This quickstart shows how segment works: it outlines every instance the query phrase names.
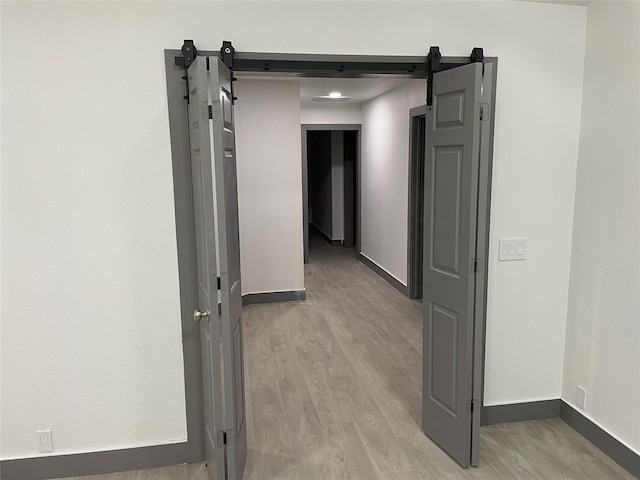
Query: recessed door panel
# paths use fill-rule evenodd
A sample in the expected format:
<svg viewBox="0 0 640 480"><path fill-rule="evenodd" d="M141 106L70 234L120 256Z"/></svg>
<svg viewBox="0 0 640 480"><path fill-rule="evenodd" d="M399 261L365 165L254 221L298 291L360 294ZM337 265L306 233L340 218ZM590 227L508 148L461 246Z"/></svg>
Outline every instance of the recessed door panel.
<svg viewBox="0 0 640 480"><path fill-rule="evenodd" d="M431 179L432 211L430 229L431 243L431 267L444 274L459 278L460 236L461 232L460 217L460 210L462 197L463 146L449 146L445 147L434 147L433 152Z"/></svg>
<svg viewBox="0 0 640 480"><path fill-rule="evenodd" d="M465 90L440 95L435 97L434 103L436 115L435 124L437 129L453 128L457 127L462 128L464 125Z"/></svg>
<svg viewBox="0 0 640 480"><path fill-rule="evenodd" d="M430 302L431 315L429 336L431 345L430 351L431 357L431 381L429 386L430 397L453 416L457 415L456 395L457 373L457 314L440 305Z"/></svg>

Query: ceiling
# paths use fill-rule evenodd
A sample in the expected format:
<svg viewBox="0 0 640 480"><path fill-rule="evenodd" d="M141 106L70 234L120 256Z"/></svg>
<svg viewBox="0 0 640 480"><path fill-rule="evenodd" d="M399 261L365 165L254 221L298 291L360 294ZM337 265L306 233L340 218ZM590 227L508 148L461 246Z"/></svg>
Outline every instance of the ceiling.
<svg viewBox="0 0 640 480"><path fill-rule="evenodd" d="M339 103L361 103L377 96L410 81L410 79L402 78L387 79L375 78L300 78L300 93L301 103L306 104L319 104L320 102L311 102L310 99L315 96L325 96L332 92L340 92L343 96L350 97L349 101ZM324 101L323 104L331 102Z"/></svg>
<svg viewBox="0 0 640 480"><path fill-rule="evenodd" d="M242 79L295 81L300 83L300 100L303 105L308 105L355 104L362 103L410 81L426 81L406 78L331 78L305 77L295 77L287 76L283 77L269 76L256 76L243 74L239 75ZM311 101L311 97L326 96L332 92L339 92L344 96L351 98L347 101Z"/></svg>
<svg viewBox="0 0 640 480"><path fill-rule="evenodd" d="M588 6L591 0L518 0L520 1L524 1L542 3L560 4L569 5Z"/></svg>

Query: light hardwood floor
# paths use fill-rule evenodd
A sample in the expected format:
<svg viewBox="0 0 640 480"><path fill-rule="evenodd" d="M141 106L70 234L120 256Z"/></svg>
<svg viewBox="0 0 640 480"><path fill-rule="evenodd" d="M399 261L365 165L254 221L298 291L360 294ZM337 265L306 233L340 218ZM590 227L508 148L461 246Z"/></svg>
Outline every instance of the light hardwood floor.
<svg viewBox="0 0 640 480"><path fill-rule="evenodd" d="M352 250L331 246L313 236L310 263L305 266L306 302L245 306L245 358L248 442L249 451L244 480L331 480L546 479L633 479L628 473L559 419L506 424L482 427L480 468L462 469L421 432L422 332L421 303L406 298L363 264L356 261ZM205 480L204 468L199 464L84 478L94 480Z"/></svg>
<svg viewBox="0 0 640 480"><path fill-rule="evenodd" d="M185 464L161 468L105 474L79 477L68 477L63 480L208 480L206 469L204 462L199 463Z"/></svg>

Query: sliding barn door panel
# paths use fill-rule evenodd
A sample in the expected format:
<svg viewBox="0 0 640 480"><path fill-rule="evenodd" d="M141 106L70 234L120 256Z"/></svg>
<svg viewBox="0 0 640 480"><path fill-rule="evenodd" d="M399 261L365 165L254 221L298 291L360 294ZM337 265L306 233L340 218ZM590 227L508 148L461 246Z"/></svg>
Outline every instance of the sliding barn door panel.
<svg viewBox="0 0 640 480"><path fill-rule="evenodd" d="M218 441L218 432L223 429L220 341L217 313L218 307L217 272L215 227L212 145L210 133L208 75L205 58L197 58L188 71L190 101L188 107L192 180L196 242L198 289L198 303L194 316L200 325L205 427L205 452L210 480L225 480L225 455L224 448Z"/></svg>
<svg viewBox="0 0 640 480"><path fill-rule="evenodd" d="M427 113L425 169L424 249L423 302L424 314L423 431L465 468L470 465L472 442L472 425L471 404L473 392L473 350L475 283L474 261L476 246L480 113L482 74L482 64L475 63L434 74L433 81L433 102Z"/></svg>
<svg viewBox="0 0 640 480"><path fill-rule="evenodd" d="M218 233L221 310L224 406L224 433L226 441L227 480L241 480L246 462L247 450L243 356L242 304L238 204L235 134L233 111L232 79L231 72L217 57L209 57L210 77L210 92L212 107L215 183L216 216Z"/></svg>

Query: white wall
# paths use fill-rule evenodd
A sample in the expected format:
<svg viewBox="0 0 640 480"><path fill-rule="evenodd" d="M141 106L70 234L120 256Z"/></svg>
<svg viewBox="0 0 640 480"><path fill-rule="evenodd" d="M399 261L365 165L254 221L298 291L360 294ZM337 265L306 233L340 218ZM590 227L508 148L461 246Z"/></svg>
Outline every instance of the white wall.
<svg viewBox="0 0 640 480"><path fill-rule="evenodd" d="M360 124L362 120L361 104L341 104L323 105L311 106L306 104L301 107L301 124Z"/></svg>
<svg viewBox="0 0 640 480"><path fill-rule="evenodd" d="M344 140L344 133L341 131L331 131L331 175L332 197L332 240L344 240Z"/></svg>
<svg viewBox="0 0 640 480"><path fill-rule="evenodd" d="M563 388L563 398L575 406L575 389L578 384L587 389L586 415L640 454L640 68L637 61L640 57L640 4L635 2L591 2L588 8L587 38L576 192Z"/></svg>
<svg viewBox="0 0 640 480"><path fill-rule="evenodd" d="M254 293L299 290L304 290L302 227L302 188L299 83L290 81L239 80L235 84L235 94L239 97L235 109L236 121L240 230L243 293Z"/></svg>
<svg viewBox="0 0 640 480"><path fill-rule="evenodd" d="M408 211L408 175L409 153L410 109L426 104L426 80L413 80L387 92L363 104L362 138L361 149L361 253L374 262L405 285L407 281L407 233Z"/></svg>
<svg viewBox="0 0 640 480"><path fill-rule="evenodd" d="M2 267L0 443L2 459L42 455L36 451L35 431L52 428L55 453L70 453L185 441L186 427L177 262L170 153L161 48L153 58L143 39L135 60L125 67L116 51L141 36L127 31L136 17L128 19L105 5L2 4L2 179Z"/></svg>
<svg viewBox="0 0 640 480"><path fill-rule="evenodd" d="M496 123L492 252L498 235L529 235L531 260L520 264L498 265L491 260L486 390L488 404L560 395L573 200L585 33L585 7L522 2L392 2L371 4L364 2L192 2L187 9L183 2L2 2L1 28L2 96L2 248L1 458L36 456L34 430L48 426L54 429L55 454L164 443L185 438L175 232L163 48L180 48L183 38L192 38L200 49L217 50L224 39L231 39L239 51L395 55L424 55L429 45L441 45L444 55L468 55L474 45L500 58ZM300 198L292 184L287 189L293 202ZM320 28L330 28L332 35L312 35ZM269 27L269 18L279 18L278 28Z"/></svg>

